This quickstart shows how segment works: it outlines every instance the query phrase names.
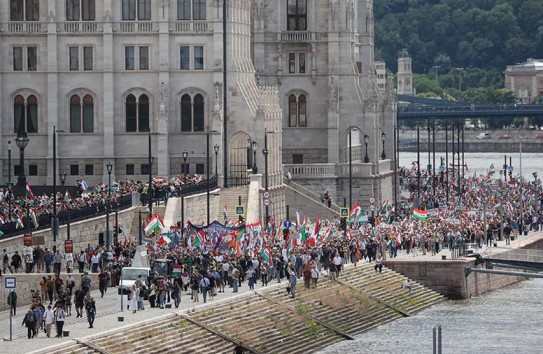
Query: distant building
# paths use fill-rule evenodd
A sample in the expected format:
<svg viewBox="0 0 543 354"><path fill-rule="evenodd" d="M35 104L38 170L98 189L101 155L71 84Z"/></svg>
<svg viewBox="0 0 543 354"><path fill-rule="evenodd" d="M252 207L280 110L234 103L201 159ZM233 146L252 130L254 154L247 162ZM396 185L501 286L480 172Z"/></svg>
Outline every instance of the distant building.
<svg viewBox="0 0 543 354"><path fill-rule="evenodd" d="M412 60L406 48L402 50L398 59L397 84L397 94L402 95L414 95L413 83Z"/></svg>
<svg viewBox="0 0 543 354"><path fill-rule="evenodd" d="M376 61L375 63L376 73L376 77L377 85L381 93L385 94L386 92L387 77L386 74L386 63L383 61Z"/></svg>
<svg viewBox="0 0 543 354"><path fill-rule="evenodd" d="M543 96L543 59L538 59L528 58L526 62L514 65L508 65L504 73L505 75L505 88L512 92L519 102L526 103L532 102L537 96Z"/></svg>

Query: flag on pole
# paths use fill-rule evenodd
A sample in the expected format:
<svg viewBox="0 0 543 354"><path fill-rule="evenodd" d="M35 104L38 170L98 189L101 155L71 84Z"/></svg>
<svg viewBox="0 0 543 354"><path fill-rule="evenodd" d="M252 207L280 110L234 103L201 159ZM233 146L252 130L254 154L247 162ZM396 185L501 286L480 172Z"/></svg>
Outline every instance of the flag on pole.
<svg viewBox="0 0 543 354"><path fill-rule="evenodd" d="M69 192L70 191L66 190L64 196L64 201L66 201L70 200L71 197Z"/></svg>
<svg viewBox="0 0 543 354"><path fill-rule="evenodd" d="M27 180L26 182L26 198L29 199L33 199L35 198L31 188Z"/></svg>
<svg viewBox="0 0 543 354"><path fill-rule="evenodd" d="M29 213L33 224L36 229L38 228L39 224L35 213L33 209L30 209Z"/></svg>
<svg viewBox="0 0 543 354"><path fill-rule="evenodd" d="M362 213L361 212L361 208L358 202L352 207L348 220L349 223L353 223L356 222L358 214Z"/></svg>
<svg viewBox="0 0 543 354"><path fill-rule="evenodd" d="M426 210L414 209L413 212L413 216L415 219L422 220L422 221L427 220L427 212Z"/></svg>
<svg viewBox="0 0 543 354"><path fill-rule="evenodd" d="M495 169L494 164L491 164L489 169L488 174L491 175L495 174Z"/></svg>
<svg viewBox="0 0 543 354"><path fill-rule="evenodd" d="M307 226L305 220L301 227L301 233L300 231L301 237L301 243L304 244L307 240L307 232L306 228Z"/></svg>
<svg viewBox="0 0 543 354"><path fill-rule="evenodd" d="M261 249L261 254L260 254L264 262L268 263L268 265L271 265L272 261L272 258L271 251L268 246Z"/></svg>
<svg viewBox="0 0 543 354"><path fill-rule="evenodd" d="M319 234L320 218L317 218L317 219L315 223L312 236L315 237Z"/></svg>
<svg viewBox="0 0 543 354"><path fill-rule="evenodd" d="M16 229L20 229L24 228L24 225L20 217L17 217L15 221L16 223Z"/></svg>
<svg viewBox="0 0 543 354"><path fill-rule="evenodd" d="M83 191L86 191L88 189L88 185L86 181L84 180L82 180L81 183L81 187Z"/></svg>
<svg viewBox="0 0 543 354"><path fill-rule="evenodd" d="M203 231L199 231L201 232L197 232L194 239L194 243L192 245L194 248L201 249L201 246L203 242L203 238L201 233L203 233Z"/></svg>
<svg viewBox="0 0 543 354"><path fill-rule="evenodd" d="M151 234L154 230L159 229L159 232L163 227L164 229L164 224L162 219L161 218L158 214L154 214L151 218L146 226L145 226L144 230L146 234Z"/></svg>

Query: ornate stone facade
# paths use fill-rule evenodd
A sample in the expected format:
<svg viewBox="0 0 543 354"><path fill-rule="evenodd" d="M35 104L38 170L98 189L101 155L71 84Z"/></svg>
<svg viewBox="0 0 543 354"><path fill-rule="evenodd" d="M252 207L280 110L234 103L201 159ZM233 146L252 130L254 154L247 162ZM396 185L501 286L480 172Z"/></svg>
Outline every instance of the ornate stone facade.
<svg viewBox="0 0 543 354"><path fill-rule="evenodd" d="M345 178L344 165L348 159L347 138L350 132L360 174L375 181L385 180L382 167L393 165L379 160L383 149L393 158L393 144L382 145L380 135L393 136L395 102L386 99L387 94L377 87L374 53L372 0L323 1L267 0L227 0L226 65L223 56L223 1L202 0L182 1L96 1L92 10L85 6L86 0L67 1L82 6L70 7L65 0L40 0L37 21L28 21L30 8L12 10L11 0L0 1L0 103L1 123L0 146L3 181L7 181L7 141L13 141L17 130L29 130L30 143L25 152L25 170L31 184L52 184L53 128L58 129L57 154L58 171L67 171L69 185L83 176L90 184L101 182L107 174L105 164L114 163L113 178L146 179L149 131L151 135L151 154L156 157L152 172L163 176L178 173L189 165L189 173L204 173L206 169L206 134L210 131L211 171L213 175L216 157L220 177L239 181L247 178L247 168L255 163L260 173L264 173L264 135L268 133L268 170L270 187L282 185L283 164L334 164L339 178ZM370 137L366 150L370 163L361 165L363 135ZM376 181L375 190L363 193L381 196L384 186ZM256 140L259 152L254 156L246 144ZM18 153L13 143L12 165L18 165ZM227 71L225 88L222 70L225 64ZM183 151L189 152L186 163L182 158ZM219 145L218 156L213 151L213 145ZM344 189L335 196L346 195Z"/></svg>

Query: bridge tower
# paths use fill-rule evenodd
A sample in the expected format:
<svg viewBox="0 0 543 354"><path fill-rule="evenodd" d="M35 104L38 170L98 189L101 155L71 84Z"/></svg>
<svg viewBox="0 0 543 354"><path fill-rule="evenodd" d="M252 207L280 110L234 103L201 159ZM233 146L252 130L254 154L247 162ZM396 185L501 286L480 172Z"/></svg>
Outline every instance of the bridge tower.
<svg viewBox="0 0 543 354"><path fill-rule="evenodd" d="M402 50L398 59L397 84L397 94L402 95L414 95L413 86L413 79L412 64L412 60L406 48L402 49Z"/></svg>

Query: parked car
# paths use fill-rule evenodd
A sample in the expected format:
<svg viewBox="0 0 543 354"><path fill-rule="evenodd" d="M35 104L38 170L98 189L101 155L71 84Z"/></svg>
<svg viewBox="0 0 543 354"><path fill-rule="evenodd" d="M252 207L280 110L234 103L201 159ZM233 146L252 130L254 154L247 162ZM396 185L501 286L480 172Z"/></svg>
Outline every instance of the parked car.
<svg viewBox="0 0 543 354"><path fill-rule="evenodd" d="M502 134L504 135L500 135L498 138L498 139L503 140L510 139L510 136L506 134Z"/></svg>
<svg viewBox="0 0 543 354"><path fill-rule="evenodd" d="M477 135L477 139L481 140L484 139L490 139L491 137L490 133L486 132L482 132Z"/></svg>

